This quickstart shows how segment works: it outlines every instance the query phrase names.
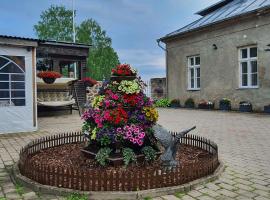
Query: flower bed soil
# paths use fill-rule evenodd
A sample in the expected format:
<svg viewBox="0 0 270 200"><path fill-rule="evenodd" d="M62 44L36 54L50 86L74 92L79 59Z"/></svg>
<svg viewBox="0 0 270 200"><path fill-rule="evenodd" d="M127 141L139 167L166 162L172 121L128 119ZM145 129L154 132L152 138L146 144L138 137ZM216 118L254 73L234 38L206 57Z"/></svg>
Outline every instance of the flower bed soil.
<svg viewBox="0 0 270 200"><path fill-rule="evenodd" d="M159 159L154 162L150 164L143 162L135 164L129 165L128 167L122 166L115 167L109 166L105 168L100 166L94 159L90 159L84 156L84 154L80 151L83 147L83 143L79 143L75 144L67 144L39 151L38 153L34 154L28 158L31 163L41 164L49 166L69 168L80 170L87 169L106 169L108 172L113 171L132 171L143 168L147 169L156 168L160 168L161 162ZM199 148L188 145L183 144L178 151L177 156L178 163L179 161L181 166L188 166L191 164L195 164L199 166L203 165L206 161L207 162L213 155L206 151Z"/></svg>

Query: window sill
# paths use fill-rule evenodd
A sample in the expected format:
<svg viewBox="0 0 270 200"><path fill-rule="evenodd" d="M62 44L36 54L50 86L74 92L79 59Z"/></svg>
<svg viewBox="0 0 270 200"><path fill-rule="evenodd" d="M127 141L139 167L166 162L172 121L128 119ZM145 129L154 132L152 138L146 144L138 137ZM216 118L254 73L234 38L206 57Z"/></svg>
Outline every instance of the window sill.
<svg viewBox="0 0 270 200"><path fill-rule="evenodd" d="M187 91L200 91L200 88L195 89L189 88L188 87Z"/></svg>
<svg viewBox="0 0 270 200"><path fill-rule="evenodd" d="M254 86L252 87L242 87L236 88L239 90L252 89L259 89L259 86Z"/></svg>

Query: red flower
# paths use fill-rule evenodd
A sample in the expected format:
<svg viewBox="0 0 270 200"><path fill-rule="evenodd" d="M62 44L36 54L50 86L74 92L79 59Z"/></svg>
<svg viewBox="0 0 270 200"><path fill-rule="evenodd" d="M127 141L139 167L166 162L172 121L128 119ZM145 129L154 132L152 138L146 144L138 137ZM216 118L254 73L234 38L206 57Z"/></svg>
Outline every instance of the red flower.
<svg viewBox="0 0 270 200"><path fill-rule="evenodd" d="M54 71L43 71L41 72L40 72L36 75L40 78L52 78L57 79L55 78L60 78L63 76L59 73Z"/></svg>
<svg viewBox="0 0 270 200"><path fill-rule="evenodd" d="M124 76L136 75L136 74L132 72L130 65L126 64L123 64L116 66L116 68L112 69L112 73L113 75Z"/></svg>
<svg viewBox="0 0 270 200"><path fill-rule="evenodd" d="M81 81L85 83L89 83L89 84L93 85L97 84L97 81L89 77L85 77L87 78L83 78Z"/></svg>

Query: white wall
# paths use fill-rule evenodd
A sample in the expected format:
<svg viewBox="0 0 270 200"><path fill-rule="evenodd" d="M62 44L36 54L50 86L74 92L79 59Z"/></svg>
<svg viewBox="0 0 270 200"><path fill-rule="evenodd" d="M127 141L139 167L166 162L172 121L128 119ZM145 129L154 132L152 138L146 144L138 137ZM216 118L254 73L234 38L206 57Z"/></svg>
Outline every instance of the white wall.
<svg viewBox="0 0 270 200"><path fill-rule="evenodd" d="M25 87L26 91L26 106L16 106L4 107L0 107L0 134L6 133L21 132L35 131L37 127L34 127L34 120L33 120L36 115L33 114L34 110L33 109L33 77L33 73L32 58L32 50L28 51L25 47L0 46L0 55L21 56L25 56L25 79L26 83Z"/></svg>

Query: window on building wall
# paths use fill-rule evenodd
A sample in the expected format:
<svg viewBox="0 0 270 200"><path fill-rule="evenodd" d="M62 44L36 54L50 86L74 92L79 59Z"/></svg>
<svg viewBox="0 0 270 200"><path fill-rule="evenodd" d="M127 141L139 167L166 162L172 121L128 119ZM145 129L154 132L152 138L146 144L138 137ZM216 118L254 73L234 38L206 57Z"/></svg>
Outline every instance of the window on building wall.
<svg viewBox="0 0 270 200"><path fill-rule="evenodd" d="M201 83L200 78L200 56L190 56L192 57L188 57L188 89L191 90L199 90L200 88Z"/></svg>
<svg viewBox="0 0 270 200"><path fill-rule="evenodd" d="M258 86L258 73L257 54L257 48L256 46L252 46L250 47L240 48L239 50L239 54L240 60L239 58L240 72L240 78L239 76L240 84L240 88L257 88Z"/></svg>
<svg viewBox="0 0 270 200"><path fill-rule="evenodd" d="M0 55L0 107L11 106L25 106L25 62L24 57L20 56L6 56Z"/></svg>

